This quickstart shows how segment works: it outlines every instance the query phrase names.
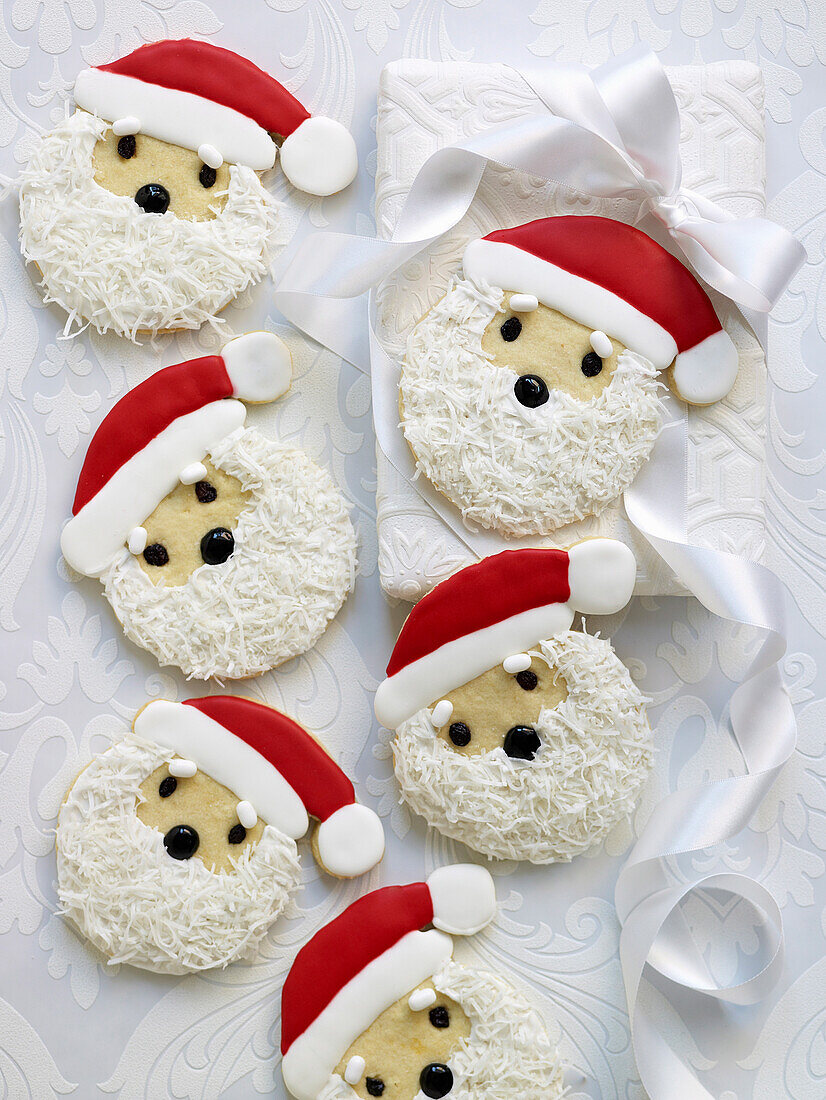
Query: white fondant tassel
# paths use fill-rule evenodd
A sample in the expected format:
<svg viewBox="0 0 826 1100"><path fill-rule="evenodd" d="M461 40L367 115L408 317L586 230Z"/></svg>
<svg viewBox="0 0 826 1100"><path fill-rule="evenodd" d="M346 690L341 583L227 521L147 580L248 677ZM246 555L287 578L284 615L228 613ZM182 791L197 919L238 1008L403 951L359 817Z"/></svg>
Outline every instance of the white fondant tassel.
<svg viewBox="0 0 826 1100"><path fill-rule="evenodd" d="M529 654L525 653L519 653L507 657L503 662L504 671L510 675L514 675L530 668L531 662L531 658Z"/></svg>
<svg viewBox="0 0 826 1100"><path fill-rule="evenodd" d="M179 478L180 482L185 485L192 485L206 478L207 472L206 468L200 461L189 465L180 473Z"/></svg>
<svg viewBox="0 0 826 1100"><path fill-rule="evenodd" d="M611 340L604 332L598 330L591 333L590 341L591 345L594 352L601 358L609 358L613 352L613 346Z"/></svg>
<svg viewBox="0 0 826 1100"><path fill-rule="evenodd" d="M197 765L193 761L185 759L176 759L169 762L169 774L177 778L193 778L197 772Z"/></svg>
<svg viewBox="0 0 826 1100"><path fill-rule="evenodd" d="M431 716L433 724L437 729L441 728L449 722L452 716L453 710L453 705L449 700L443 699L434 706Z"/></svg>
<svg viewBox="0 0 826 1100"><path fill-rule="evenodd" d="M348 1062L345 1069L344 1078L345 1082L350 1085L355 1085L360 1081L364 1073L366 1064L364 1058L355 1054Z"/></svg>
<svg viewBox="0 0 826 1100"><path fill-rule="evenodd" d="M428 1008L435 1003L437 996L435 990L426 988L414 990L409 997L408 1004L411 1011L418 1012Z"/></svg>
<svg viewBox="0 0 826 1100"><path fill-rule="evenodd" d="M521 313L528 312L532 312L538 309L539 302L536 296L528 294L513 294L510 299L509 305L511 310Z"/></svg>
<svg viewBox="0 0 826 1100"><path fill-rule="evenodd" d="M240 823L244 828L249 829L253 828L256 824L258 819L256 811L249 801L243 800L238 803L236 809L237 815Z"/></svg>

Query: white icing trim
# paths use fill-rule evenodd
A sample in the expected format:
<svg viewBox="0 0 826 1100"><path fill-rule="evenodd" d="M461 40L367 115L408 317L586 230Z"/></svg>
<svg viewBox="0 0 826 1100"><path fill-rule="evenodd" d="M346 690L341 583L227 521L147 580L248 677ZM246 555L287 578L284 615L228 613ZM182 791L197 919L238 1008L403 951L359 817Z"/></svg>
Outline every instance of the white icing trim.
<svg viewBox="0 0 826 1100"><path fill-rule="evenodd" d="M118 137L129 135L137 135L141 129L141 125L139 119L134 116L127 116L123 118L115 121L112 125L113 134Z"/></svg>
<svg viewBox="0 0 826 1100"><path fill-rule="evenodd" d="M433 708L430 716L435 728L439 729L446 725L450 720L452 716L454 708L452 703L446 699L442 699Z"/></svg>
<svg viewBox="0 0 826 1100"><path fill-rule="evenodd" d="M309 819L300 797L271 763L252 747L218 723L194 707L165 700L153 700L139 713L134 722L134 732L140 737L168 748L179 755L196 759L202 771L256 807L262 819L294 840L302 837L307 831Z"/></svg>
<svg viewBox="0 0 826 1100"><path fill-rule="evenodd" d="M393 730L424 707L503 661L506 657L534 646L538 640L569 629L573 621L573 610L563 602L531 609L488 627L449 642L399 670L379 685L374 702L376 717L383 726Z"/></svg>
<svg viewBox="0 0 826 1100"><path fill-rule="evenodd" d="M286 1087L297 1100L317 1100L335 1067L353 1041L367 1029L379 1015L406 993L434 975L452 955L452 940L440 931L410 932L367 965L344 986L309 1026L292 1044L282 1059L282 1072Z"/></svg>
<svg viewBox="0 0 826 1100"><path fill-rule="evenodd" d="M434 1004L438 998L435 990L431 988L421 988L413 991L408 1000L408 1005L411 1011L418 1012L425 1010Z"/></svg>
<svg viewBox="0 0 826 1100"><path fill-rule="evenodd" d="M364 1073L366 1065L364 1057L353 1055L345 1068L344 1077L345 1082L351 1085L357 1084L361 1079Z"/></svg>
<svg viewBox="0 0 826 1100"><path fill-rule="evenodd" d="M191 93L166 88L131 77L97 69L85 69L78 74L75 85L74 98L78 106L108 121L133 115L140 119L141 132L171 144L197 151L205 142L219 151L224 161L234 164L243 164L257 171L271 168L275 162L276 146L267 132L254 121L238 111Z"/></svg>
<svg viewBox="0 0 826 1100"><path fill-rule="evenodd" d="M196 462L190 464L183 469L179 476L180 482L185 485L192 485L206 478L207 472L206 468L202 462Z"/></svg>
<svg viewBox="0 0 826 1100"><path fill-rule="evenodd" d="M247 800L242 800L237 804L236 811L239 822L245 829L250 829L254 828L258 820L258 816L256 811L252 804Z"/></svg>
<svg viewBox="0 0 826 1100"><path fill-rule="evenodd" d="M148 540L148 534L146 530L143 526L136 526L129 534L127 541L128 548L131 554L136 555L140 554L145 550Z"/></svg>
<svg viewBox="0 0 826 1100"><path fill-rule="evenodd" d="M590 344L594 352L603 359L609 358L613 353L613 345L609 337L603 331L597 330L591 333L590 340Z"/></svg>
<svg viewBox="0 0 826 1100"><path fill-rule="evenodd" d="M212 402L193 412L179 417L121 466L64 528L61 535L61 547L65 560L79 572L92 576L101 574L118 554L130 532L150 515L164 497L177 486L179 473L192 463L200 461L224 438L243 425L246 414L245 404L231 399Z"/></svg>
<svg viewBox="0 0 826 1100"><path fill-rule="evenodd" d="M532 657L527 653L518 653L506 657L502 664L504 671L510 675L515 675L530 668Z"/></svg>
<svg viewBox="0 0 826 1100"><path fill-rule="evenodd" d="M191 778L195 776L198 770L197 765L194 761L180 758L175 758L169 762L168 768L170 775L176 778Z"/></svg>
<svg viewBox="0 0 826 1100"><path fill-rule="evenodd" d="M274 334L266 331L251 331L230 341L222 349L221 355L226 370L232 384L234 396L251 403L270 402L283 395L290 387L292 376L292 359L290 351L284 341Z"/></svg>
<svg viewBox="0 0 826 1100"><path fill-rule="evenodd" d="M515 293L511 295L509 302L509 308L515 312L520 313L532 312L537 310L539 305L538 298L533 294Z"/></svg>
<svg viewBox="0 0 826 1100"><path fill-rule="evenodd" d="M197 152L199 157L207 166L216 170L220 168L224 162L222 155L214 146L208 143L204 143L199 146Z"/></svg>
<svg viewBox="0 0 826 1100"><path fill-rule="evenodd" d="M339 192L351 183L358 171L358 157L356 145L352 136L342 124L335 120L319 116L314 116L303 121L293 133L286 137L280 148L280 158L282 171L293 186L307 193L321 197Z"/></svg>
<svg viewBox="0 0 826 1100"><path fill-rule="evenodd" d="M636 579L636 562L633 552L624 543L608 538L590 538L569 548L568 580L570 588L570 603L578 611L587 615L612 614L625 606L632 596Z"/></svg>
<svg viewBox="0 0 826 1100"><path fill-rule="evenodd" d="M464 274L475 283L483 283L509 290L532 291L542 303L591 328L599 327L613 336L631 350L646 357L660 370L670 366L677 353L677 346L671 334L625 300L596 284L574 275L511 244L478 239L469 243L463 255Z"/></svg>
<svg viewBox="0 0 826 1100"><path fill-rule="evenodd" d="M327 871L339 877L346 878L355 877L365 873L381 861L385 848L385 838L381 821L371 809L358 803L352 803L339 808L318 826L316 841L320 862Z"/></svg>
<svg viewBox="0 0 826 1100"><path fill-rule="evenodd" d="M674 385L680 397L691 404L702 405L711 404L725 397L735 383L739 366L737 349L728 334L721 329L687 351L679 353L674 364L673 379Z"/></svg>
<svg viewBox="0 0 826 1100"><path fill-rule="evenodd" d="M433 925L440 930L453 935L472 935L484 928L495 916L497 907L495 885L491 875L484 867L474 864L456 864L439 868L428 876L427 882L433 905Z"/></svg>

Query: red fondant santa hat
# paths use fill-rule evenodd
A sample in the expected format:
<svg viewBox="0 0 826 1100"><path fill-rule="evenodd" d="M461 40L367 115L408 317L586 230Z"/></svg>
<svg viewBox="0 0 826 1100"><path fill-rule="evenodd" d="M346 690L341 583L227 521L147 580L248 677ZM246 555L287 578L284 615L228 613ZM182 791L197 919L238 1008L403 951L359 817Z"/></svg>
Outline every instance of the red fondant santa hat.
<svg viewBox="0 0 826 1100"><path fill-rule="evenodd" d="M317 1100L347 1049L385 1009L437 973L453 954L450 934L469 935L481 930L495 915L496 901L493 880L485 868L471 864L442 867L429 876L427 882L384 888L364 896L318 932L299 952L283 986L281 1013L282 1072L288 1091L299 1100ZM420 931L431 923L436 928Z"/></svg>
<svg viewBox="0 0 826 1100"><path fill-rule="evenodd" d="M596 616L621 610L633 593L637 566L632 552L625 544L609 538L592 538L565 550L529 548L505 551L467 567L440 583L413 608L401 631L387 667L387 678L380 684L375 697L375 713L380 723L391 730L420 710L489 669L535 646L539 642L571 627L575 611Z"/></svg>
<svg viewBox="0 0 826 1100"><path fill-rule="evenodd" d="M353 138L341 124L331 119L311 116L282 85L247 59L204 41L166 40L146 45L109 64L84 70L77 77L74 95L78 106L113 123L115 135L142 133L198 152L204 162L216 169L224 161L263 170L273 166L277 150L272 134L284 139L281 149L282 167L291 184L315 195L328 195L345 188L357 172L357 154Z"/></svg>
<svg viewBox="0 0 826 1100"><path fill-rule="evenodd" d="M165 367L126 394L106 416L90 442L78 482L72 518L62 531L61 546L64 557L75 570L91 576L102 573L127 543L134 554L143 551L146 533L140 525L180 481L190 485L204 478L203 459L219 442L243 425L247 411L243 402L268 402L287 391L291 377L291 354L282 340L269 332L252 332L228 342L220 353Z"/></svg>
<svg viewBox="0 0 826 1100"><path fill-rule="evenodd" d="M352 783L309 733L295 721L268 706L244 698L229 696L213 696L176 703L160 699L149 703L135 718L134 731L138 736L167 748L231 790L243 802L250 803L238 815L251 813L296 841L307 832L309 814L321 821L315 838L321 863L331 873L344 878L364 874L379 862L384 852L384 835L380 820L372 810L356 802ZM248 827L255 823L241 820Z"/></svg>
<svg viewBox="0 0 826 1100"><path fill-rule="evenodd" d="M463 257L464 273L470 280L525 294L591 328L616 338L630 350L646 357L661 371L674 363L674 381L679 394L691 404L709 404L724 397L734 384L738 367L737 350L722 326L705 291L687 268L645 233L620 221L594 216L562 216L542 219L491 234L468 244Z"/></svg>

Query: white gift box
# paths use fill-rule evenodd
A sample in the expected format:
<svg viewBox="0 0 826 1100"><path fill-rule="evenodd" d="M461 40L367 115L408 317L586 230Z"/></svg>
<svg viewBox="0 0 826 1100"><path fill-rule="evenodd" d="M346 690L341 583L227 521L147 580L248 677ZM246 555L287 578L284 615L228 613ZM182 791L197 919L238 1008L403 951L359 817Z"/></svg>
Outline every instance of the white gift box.
<svg viewBox="0 0 826 1100"><path fill-rule="evenodd" d="M401 60L383 69L378 97L376 215L379 236L389 237L408 191L420 168L434 151L526 113L548 111L524 76L507 65ZM766 394L766 363L762 349L726 299L711 292L714 303L740 354L740 373L731 394L715 406L687 409L685 528L688 542L760 560L764 538L764 466ZM765 153L762 75L752 63L731 61L668 70L682 119L680 144L684 184L741 217L765 212ZM638 205L623 199L584 198L566 188L513 171L488 167L469 212L456 227L382 285L378 294L378 330L390 353L401 362L410 329L443 294L451 277L459 270L465 243L492 230L555 214L588 213L634 221ZM378 452L377 513L381 583L387 594L415 602L439 581L480 556L443 521L412 484ZM646 542L631 530L620 499L600 514L559 529L553 538L536 538L535 545L566 546L591 535L608 535L630 543L638 558L638 594L675 595L684 590Z"/></svg>

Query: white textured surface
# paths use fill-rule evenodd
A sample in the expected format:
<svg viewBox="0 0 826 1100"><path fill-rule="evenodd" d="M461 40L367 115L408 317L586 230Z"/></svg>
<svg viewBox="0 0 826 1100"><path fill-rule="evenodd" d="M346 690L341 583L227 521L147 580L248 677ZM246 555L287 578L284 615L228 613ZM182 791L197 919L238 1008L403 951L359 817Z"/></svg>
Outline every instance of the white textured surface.
<svg viewBox="0 0 826 1100"><path fill-rule="evenodd" d="M200 352L206 341L184 335L139 348L87 334L73 344L57 340L64 318L41 301L16 252L17 212L14 200L0 204L0 352L3 368L0 444L0 682L0 1077L9 1097L112 1096L132 1100L286 1097L277 1068L278 990L297 947L353 898L380 884L423 877L437 865L469 858L462 846L431 835L399 806L388 745L376 737L370 700L408 606L387 607L378 590L373 499L374 465L368 386L355 371L287 332L296 367L292 390L271 407L250 410L248 422L306 450L356 503L361 571L356 590L315 650L242 689L287 711L318 735L356 779L358 798L380 811L389 838L386 859L366 880L340 884L316 873L307 842L300 844L304 883L292 915L278 922L255 962L212 975L179 979L105 968L55 913L53 833L59 801L81 768L152 694L185 699L191 690L124 639L95 580L72 584L61 570L57 542L90 432L125 389L159 366ZM705 483L749 484L737 513L747 545L754 501L764 495L769 522L766 558L787 581L797 602L785 671L800 722L801 750L738 842L696 860L706 870L749 869L776 891L788 926L788 973L772 1005L736 1013L747 1030L734 1041L713 1006L690 1042L683 1022L664 1008L663 1017L714 1095L729 1100L821 1100L826 973L826 734L826 644L815 628L825 621L822 483L825 450L823 344L817 325L826 310L822 241L826 227L826 159L822 87L826 34L808 7L782 0L530 0L394 0L305 0L9 0L0 16L0 171L13 175L28 152L32 133L62 117L61 93L79 69L164 34L205 36L269 66L310 108L354 126L363 168L350 194L319 203L290 194L276 167L269 184L302 234L315 222L343 230L371 231L377 88L379 69L400 55L541 65L551 58L597 63L643 37L672 65L737 58L761 63L766 83L769 212L800 233L812 255L773 321L767 485L748 483L747 466L722 463L724 437L746 419L757 441L763 424L750 404L727 411L698 460ZM751 639L742 631L715 624L694 602L678 599L635 600L614 643L644 692L654 697L656 765L632 824L616 831L596 856L553 868L496 867L500 909L494 925L457 951L480 969L504 970L560 1022L566 1051L587 1079L572 1090L576 1100L639 1100L616 950L618 931L610 899L620 860L656 801L669 790L732 771L740 764L719 715L727 692L745 667ZM698 898L687 915L713 970L723 977L756 946L749 916ZM684 127L733 160L741 140L725 112L707 132L705 109L684 103ZM277 324L266 283L224 314L234 333ZM716 491L708 491L697 516L714 526ZM433 545L430 571L457 567ZM448 104L459 129L466 109L456 96ZM414 537L404 554L418 562Z"/></svg>

